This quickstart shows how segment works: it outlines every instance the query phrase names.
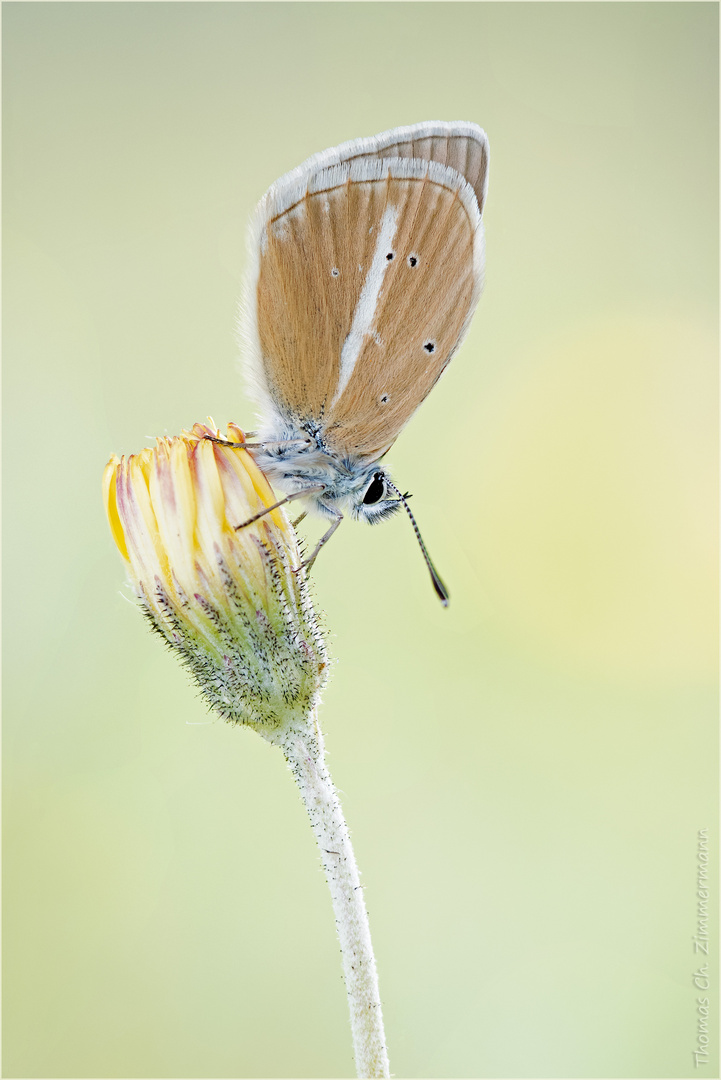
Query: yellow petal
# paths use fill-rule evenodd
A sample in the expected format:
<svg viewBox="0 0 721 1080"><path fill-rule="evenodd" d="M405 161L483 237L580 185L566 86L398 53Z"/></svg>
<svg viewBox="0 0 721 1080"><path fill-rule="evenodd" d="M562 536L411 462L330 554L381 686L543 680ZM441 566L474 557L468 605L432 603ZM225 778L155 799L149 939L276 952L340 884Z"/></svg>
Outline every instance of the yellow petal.
<svg viewBox="0 0 721 1080"><path fill-rule="evenodd" d="M247 440L245 434L240 427L232 422L229 422L227 428L227 436L230 441L236 443L243 443Z"/></svg>
<svg viewBox="0 0 721 1080"><path fill-rule="evenodd" d="M123 558L129 562L129 555L121 522L118 512L116 495L117 481L117 470L121 463L117 456L113 455L106 466L103 475L103 494L106 511L113 538Z"/></svg>
<svg viewBox="0 0 721 1080"><path fill-rule="evenodd" d="M134 575L145 587L146 591L153 592L156 577L160 577L165 589L173 590L166 553L161 542L156 519L149 492L147 474L150 468L150 458L143 454L131 456L119 472L117 488L118 511L123 522L128 551Z"/></svg>
<svg viewBox="0 0 721 1080"><path fill-rule="evenodd" d="M188 455L190 447L184 439L158 440L149 481L149 491L157 523L159 537L175 577L186 593L192 593L196 587L195 559L196 555L195 530L196 508Z"/></svg>
<svg viewBox="0 0 721 1080"><path fill-rule="evenodd" d="M205 567L215 566L217 562L217 550L223 550L225 545L225 535L229 527L227 521L224 495L218 472L214 451L216 444L206 440L201 440L192 448L191 461L191 470L197 501L196 537L198 550Z"/></svg>
<svg viewBox="0 0 721 1080"><path fill-rule="evenodd" d="M227 466L242 490L244 500L252 511L245 517L250 517L279 501L266 479L249 452L230 448L217 447L222 451ZM285 515L280 509L270 511L268 516L273 525L285 531L290 529ZM235 508L235 500L232 494L235 485L228 483L229 511ZM241 518L235 523L240 524Z"/></svg>

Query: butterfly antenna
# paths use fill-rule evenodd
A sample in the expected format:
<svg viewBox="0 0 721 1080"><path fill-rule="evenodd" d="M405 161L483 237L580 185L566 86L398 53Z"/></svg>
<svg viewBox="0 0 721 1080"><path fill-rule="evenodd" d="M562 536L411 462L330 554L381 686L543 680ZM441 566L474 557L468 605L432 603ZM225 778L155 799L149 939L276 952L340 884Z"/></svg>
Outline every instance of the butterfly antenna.
<svg viewBox="0 0 721 1080"><path fill-rule="evenodd" d="M397 495L399 500L403 505L409 517L432 580L433 587L443 606L447 608L449 601L449 593L433 564L420 533L417 523L407 501L410 496L402 494L389 479L385 477L387 483Z"/></svg>

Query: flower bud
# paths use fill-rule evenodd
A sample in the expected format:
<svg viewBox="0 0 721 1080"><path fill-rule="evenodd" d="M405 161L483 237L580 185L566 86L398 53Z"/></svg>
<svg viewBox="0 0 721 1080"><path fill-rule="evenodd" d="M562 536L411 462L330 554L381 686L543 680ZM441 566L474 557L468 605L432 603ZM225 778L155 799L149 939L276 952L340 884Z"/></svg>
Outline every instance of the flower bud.
<svg viewBox="0 0 721 1080"><path fill-rule="evenodd" d="M208 704L227 720L251 725L267 734L308 717L325 680L328 664L325 644L310 599L295 532L282 509L268 510L277 500L249 451L210 441L220 433L199 423L178 437L157 439L155 448L108 462L104 476L105 502L112 535L125 562L134 592L151 624L191 672ZM227 438L235 444L246 441L241 430L230 423ZM268 511L251 525L238 527L261 512Z"/></svg>

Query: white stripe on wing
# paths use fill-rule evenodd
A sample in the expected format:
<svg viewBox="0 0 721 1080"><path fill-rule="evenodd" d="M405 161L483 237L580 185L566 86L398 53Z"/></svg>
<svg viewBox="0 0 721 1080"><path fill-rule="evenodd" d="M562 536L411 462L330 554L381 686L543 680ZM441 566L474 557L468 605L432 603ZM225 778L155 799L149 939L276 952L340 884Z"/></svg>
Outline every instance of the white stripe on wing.
<svg viewBox="0 0 721 1080"><path fill-rule="evenodd" d="M389 203L384 212L372 261L354 313L350 330L341 349L339 381L331 406L337 402L349 382L360 353L364 339L371 329L376 312L377 304L385 274L392 260L387 259L388 252L392 250L392 243L396 232L398 213L396 207Z"/></svg>

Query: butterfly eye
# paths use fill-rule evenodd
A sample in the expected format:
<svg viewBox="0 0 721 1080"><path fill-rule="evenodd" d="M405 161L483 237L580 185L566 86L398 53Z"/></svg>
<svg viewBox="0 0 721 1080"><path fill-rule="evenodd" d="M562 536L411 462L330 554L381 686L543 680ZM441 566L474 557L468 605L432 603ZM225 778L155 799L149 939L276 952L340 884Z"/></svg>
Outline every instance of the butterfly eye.
<svg viewBox="0 0 721 1080"><path fill-rule="evenodd" d="M375 473L373 478L363 497L363 503L367 505L376 503L382 499L385 493L385 484L384 479L381 473Z"/></svg>

